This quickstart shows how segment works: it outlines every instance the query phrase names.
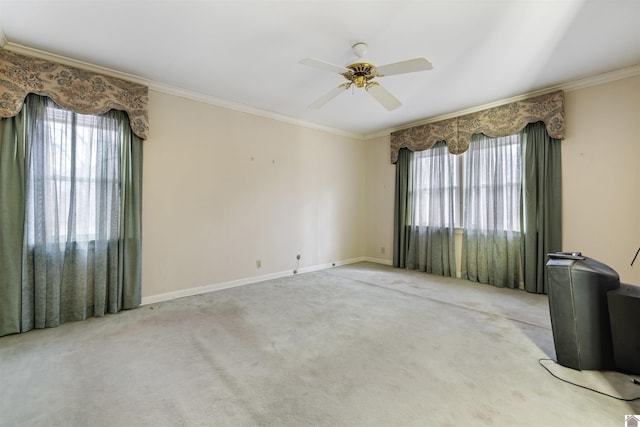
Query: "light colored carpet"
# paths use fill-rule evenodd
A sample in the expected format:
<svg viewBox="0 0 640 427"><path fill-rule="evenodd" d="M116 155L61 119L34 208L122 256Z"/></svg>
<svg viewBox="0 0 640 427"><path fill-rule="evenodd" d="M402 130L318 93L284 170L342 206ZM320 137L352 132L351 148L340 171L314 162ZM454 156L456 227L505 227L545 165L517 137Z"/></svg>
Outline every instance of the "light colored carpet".
<svg viewBox="0 0 640 427"><path fill-rule="evenodd" d="M106 317L0 338L0 426L347 426L623 426L625 414L640 414L640 404L619 401L558 381L537 362L542 358L555 358L546 297L366 263L347 266L239 287L153 305Z"/></svg>

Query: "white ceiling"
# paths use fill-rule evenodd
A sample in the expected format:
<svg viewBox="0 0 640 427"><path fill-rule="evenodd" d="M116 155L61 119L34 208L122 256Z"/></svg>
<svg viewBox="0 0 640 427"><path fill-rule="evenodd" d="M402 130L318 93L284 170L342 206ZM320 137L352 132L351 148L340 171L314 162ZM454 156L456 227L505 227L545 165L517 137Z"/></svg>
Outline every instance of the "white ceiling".
<svg viewBox="0 0 640 427"><path fill-rule="evenodd" d="M364 136L434 117L530 93L610 71L640 65L640 0L539 0L343 1L186 1L122 0L116 1L0 0L0 25L8 50L34 49L133 75L159 86L196 95L213 103L251 111L313 126ZM361 40L369 44L367 58L378 65L424 56L434 64L434 70L379 78L380 83L404 103L399 109L388 112L362 89L342 94L317 111L306 106L345 80L339 75L298 64L299 59L313 57L344 66L355 57L350 47Z"/></svg>

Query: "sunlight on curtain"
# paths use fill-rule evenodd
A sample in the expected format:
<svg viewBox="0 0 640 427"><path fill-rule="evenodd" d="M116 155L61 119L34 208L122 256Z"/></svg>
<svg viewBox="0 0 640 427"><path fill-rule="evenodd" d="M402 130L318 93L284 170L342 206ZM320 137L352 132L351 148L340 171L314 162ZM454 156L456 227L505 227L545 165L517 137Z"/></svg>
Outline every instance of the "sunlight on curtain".
<svg viewBox="0 0 640 427"><path fill-rule="evenodd" d="M514 288L519 286L520 272L520 217L522 173L521 144L520 134L497 138L489 138L479 133L472 137L469 149L465 154L463 187L464 195L463 203L464 209L462 257L462 277L469 280Z"/></svg>
<svg viewBox="0 0 640 427"><path fill-rule="evenodd" d="M457 156L450 154L444 142L439 142L430 149L413 153L412 172L410 178L412 191L411 196L413 209L411 213L406 266L407 268L435 274L454 277L456 272L454 240L455 225L459 218L459 173Z"/></svg>

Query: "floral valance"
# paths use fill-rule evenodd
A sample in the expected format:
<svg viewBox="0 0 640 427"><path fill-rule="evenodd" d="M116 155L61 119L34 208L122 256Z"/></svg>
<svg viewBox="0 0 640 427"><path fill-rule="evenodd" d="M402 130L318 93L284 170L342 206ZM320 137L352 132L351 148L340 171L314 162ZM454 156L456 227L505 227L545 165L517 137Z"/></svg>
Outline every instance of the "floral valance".
<svg viewBox="0 0 640 427"><path fill-rule="evenodd" d="M143 140L148 137L149 128L147 107L148 101L148 88L142 85L41 59L22 55L0 49L0 117L13 117L20 111L28 92L49 97L62 107L81 114L102 114L112 109L124 111L128 114L132 131Z"/></svg>
<svg viewBox="0 0 640 427"><path fill-rule="evenodd" d="M564 92L558 91L538 96L461 116L422 125L391 133L391 163L397 163L398 151L402 148L407 148L413 151L420 151L430 148L438 141L445 141L451 154L460 154L468 150L471 135L481 133L491 137L499 137L511 135L520 131L529 123L544 121L549 136L558 139L564 139L565 133L564 104Z"/></svg>

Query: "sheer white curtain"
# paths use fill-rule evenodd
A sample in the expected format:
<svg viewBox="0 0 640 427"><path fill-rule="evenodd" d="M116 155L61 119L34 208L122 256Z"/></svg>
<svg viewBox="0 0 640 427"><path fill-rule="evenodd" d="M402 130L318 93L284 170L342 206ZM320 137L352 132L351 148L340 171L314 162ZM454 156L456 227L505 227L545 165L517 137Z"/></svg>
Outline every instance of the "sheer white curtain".
<svg viewBox="0 0 640 427"><path fill-rule="evenodd" d="M408 245L406 264L407 268L445 276L455 276L456 270L455 259L454 236L455 226L459 216L459 178L458 157L449 153L445 142L439 142L430 149L413 153L411 173L409 177L411 205Z"/></svg>
<svg viewBox="0 0 640 427"><path fill-rule="evenodd" d="M478 134L473 136L468 150L465 154L463 186L464 191L463 202L464 208L462 262L461 270L463 278L484 283L489 283L497 286L518 287L520 278L520 225L522 174L522 150L520 134L497 138L492 138Z"/></svg>

